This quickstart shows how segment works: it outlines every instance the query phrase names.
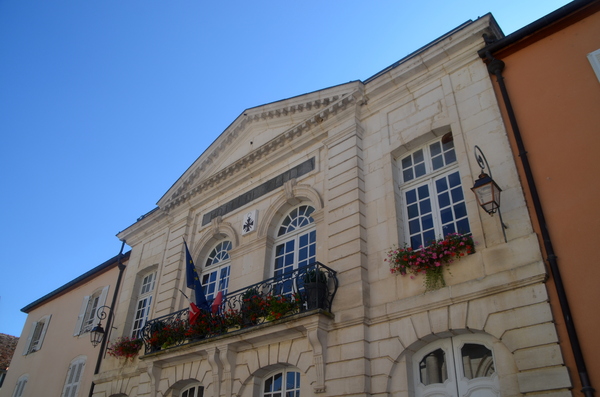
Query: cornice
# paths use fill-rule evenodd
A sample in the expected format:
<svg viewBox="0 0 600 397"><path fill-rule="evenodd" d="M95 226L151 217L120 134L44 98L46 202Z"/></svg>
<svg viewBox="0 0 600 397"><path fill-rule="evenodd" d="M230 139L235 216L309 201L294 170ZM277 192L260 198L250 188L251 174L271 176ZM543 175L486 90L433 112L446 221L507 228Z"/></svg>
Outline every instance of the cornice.
<svg viewBox="0 0 600 397"><path fill-rule="evenodd" d="M250 110L244 113L244 117L227 135L209 155L199 164L195 168L160 209L169 211L199 194L220 184L260 160L271 155L280 148L284 147L294 140L299 138L316 126L349 107L362 97L362 86L358 89L351 93L336 95L326 98L321 98L313 101L266 111L262 110L254 113ZM306 111L313 109L322 109L301 122L290 128L252 152L191 188L194 182L219 156L223 151L250 123L270 118L283 117L293 113Z"/></svg>

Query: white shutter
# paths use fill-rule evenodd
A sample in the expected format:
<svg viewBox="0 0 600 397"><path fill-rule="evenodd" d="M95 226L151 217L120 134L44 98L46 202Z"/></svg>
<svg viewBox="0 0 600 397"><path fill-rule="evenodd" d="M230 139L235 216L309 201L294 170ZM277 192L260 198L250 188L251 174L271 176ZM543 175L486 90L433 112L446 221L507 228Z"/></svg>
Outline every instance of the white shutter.
<svg viewBox="0 0 600 397"><path fill-rule="evenodd" d="M75 397L79 388L79 384L85 363L86 362L81 360L75 362L70 365L62 395L62 397Z"/></svg>
<svg viewBox="0 0 600 397"><path fill-rule="evenodd" d="M587 56L590 63L599 81L600 81L600 49L595 51L588 54Z"/></svg>
<svg viewBox="0 0 600 397"><path fill-rule="evenodd" d="M81 332L81 329L84 318L89 300L90 300L90 296L85 296L80 310L79 316L78 316L74 332L74 336L78 336Z"/></svg>
<svg viewBox="0 0 600 397"><path fill-rule="evenodd" d="M44 324L37 342L36 349L34 350L40 350L42 346L43 341L47 330L48 328L51 317L51 315L50 315L45 319Z"/></svg>
<svg viewBox="0 0 600 397"><path fill-rule="evenodd" d="M31 324L30 331L25 347L23 353L23 355L27 355L29 352L29 350L35 330L37 326L38 322L34 322Z"/></svg>
<svg viewBox="0 0 600 397"><path fill-rule="evenodd" d="M109 286L105 286L102 291L99 298L96 310L97 311L100 307L105 305L106 300L109 289ZM94 318L92 328L98 324L100 320L98 316L94 312Z"/></svg>

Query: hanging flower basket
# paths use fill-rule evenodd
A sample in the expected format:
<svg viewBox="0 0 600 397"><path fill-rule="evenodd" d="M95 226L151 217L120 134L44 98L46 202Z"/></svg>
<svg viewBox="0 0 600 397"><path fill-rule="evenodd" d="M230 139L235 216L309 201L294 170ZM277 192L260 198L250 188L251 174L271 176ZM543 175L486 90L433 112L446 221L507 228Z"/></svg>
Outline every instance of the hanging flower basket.
<svg viewBox="0 0 600 397"><path fill-rule="evenodd" d="M391 249L387 254L388 258L384 260L389 263L391 273L405 275L409 274L412 279L417 275L421 274L425 275L424 283L426 291L432 291L444 287L445 283L443 271L445 265L447 266L455 260L459 260L463 256L474 252L474 243L471 235L448 234L443 239L432 241L430 245L414 250L410 247L398 248Z"/></svg>
<svg viewBox="0 0 600 397"><path fill-rule="evenodd" d="M143 339L126 337L122 337L117 339L114 343L110 344L108 348L108 354L114 357L121 358L132 359L137 356L140 350L143 345Z"/></svg>

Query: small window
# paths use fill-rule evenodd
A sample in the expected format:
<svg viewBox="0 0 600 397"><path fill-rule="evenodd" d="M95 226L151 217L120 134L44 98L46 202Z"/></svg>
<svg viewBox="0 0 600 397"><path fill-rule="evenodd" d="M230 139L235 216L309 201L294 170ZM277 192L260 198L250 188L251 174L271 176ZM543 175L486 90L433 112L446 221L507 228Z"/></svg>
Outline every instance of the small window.
<svg viewBox="0 0 600 397"><path fill-rule="evenodd" d="M41 349L44 338L50 322L51 315L48 315L36 322L31 325L30 332L25 348L23 355L26 355L32 353Z"/></svg>
<svg viewBox="0 0 600 397"><path fill-rule="evenodd" d="M300 397L300 373L292 370L287 370L278 372L268 377L264 380L262 397Z"/></svg>
<svg viewBox="0 0 600 397"><path fill-rule="evenodd" d="M135 309L134 319L131 336L133 337L137 337L140 331L144 326L148 318L149 313L152 301L153 293L155 287L156 271L145 276L142 281Z"/></svg>
<svg viewBox="0 0 600 397"><path fill-rule="evenodd" d="M203 397L203 387L199 385L195 385L187 387L181 391L180 396L181 397Z"/></svg>
<svg viewBox="0 0 600 397"><path fill-rule="evenodd" d="M403 202L405 233L407 244L414 249L428 245L433 241L452 233L466 234L471 233L466 208L466 204L459 173L456 154L451 134L446 134L443 138L424 146L401 158L398 163L402 178L401 191Z"/></svg>
<svg viewBox="0 0 600 397"><path fill-rule="evenodd" d="M82 357L72 361L67 372L67 376L65 382L63 390L62 397L76 397L78 392L83 372L85 365L86 359Z"/></svg>
<svg viewBox="0 0 600 397"><path fill-rule="evenodd" d="M12 397L22 397L26 384L28 381L28 375L22 375L18 380L16 386L12 395Z"/></svg>
<svg viewBox="0 0 600 397"><path fill-rule="evenodd" d="M105 286L104 288L93 293L92 295L84 297L83 301L77 321L74 333L75 336L88 332L96 325L98 324L100 320L96 315L98 308L99 308L105 305L109 287Z"/></svg>

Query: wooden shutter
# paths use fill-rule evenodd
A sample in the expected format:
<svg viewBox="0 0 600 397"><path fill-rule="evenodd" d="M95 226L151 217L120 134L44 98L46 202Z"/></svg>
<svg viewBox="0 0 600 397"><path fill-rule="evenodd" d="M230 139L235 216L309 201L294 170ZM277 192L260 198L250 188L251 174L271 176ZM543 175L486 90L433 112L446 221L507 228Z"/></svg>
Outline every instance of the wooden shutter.
<svg viewBox="0 0 600 397"><path fill-rule="evenodd" d="M86 311L90 298L90 296L85 296L78 316L74 332L74 336L78 336L81 332L81 329L82 325L85 315Z"/></svg>

